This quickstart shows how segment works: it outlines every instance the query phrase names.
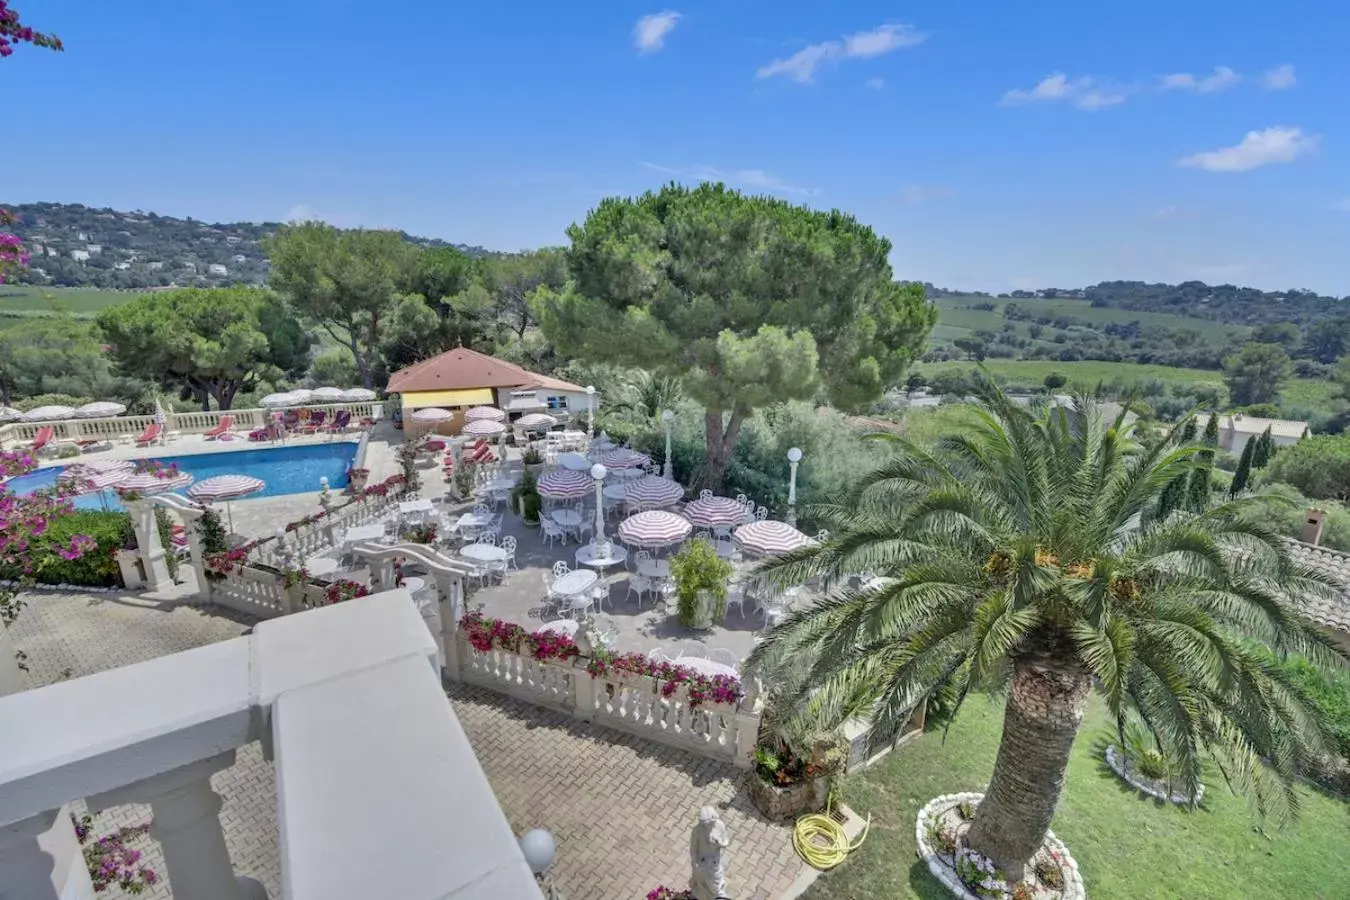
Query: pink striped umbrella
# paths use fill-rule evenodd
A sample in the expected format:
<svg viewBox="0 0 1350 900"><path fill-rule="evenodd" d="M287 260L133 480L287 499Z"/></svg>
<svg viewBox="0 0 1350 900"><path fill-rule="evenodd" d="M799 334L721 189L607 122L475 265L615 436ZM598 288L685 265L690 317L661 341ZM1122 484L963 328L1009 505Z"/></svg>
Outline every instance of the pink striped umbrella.
<svg viewBox="0 0 1350 900"><path fill-rule="evenodd" d="M673 504L683 497L684 490L680 483L657 476L648 475L629 484L626 489L625 498L627 502L663 506Z"/></svg>
<svg viewBox="0 0 1350 900"><path fill-rule="evenodd" d="M538 483L538 489L541 495L557 499L574 499L583 497L593 489L593 480L587 472L560 469L543 476Z"/></svg>
<svg viewBox="0 0 1350 900"><path fill-rule="evenodd" d="M550 415L539 413L531 413L522 416L516 420L514 424L522 427L531 428L548 428L557 424L557 419Z"/></svg>
<svg viewBox="0 0 1350 900"><path fill-rule="evenodd" d="M462 434L482 437L500 435L508 429L502 422L485 419L468 420L461 429Z"/></svg>
<svg viewBox="0 0 1350 900"><path fill-rule="evenodd" d="M98 493L118 485L135 471L134 463L129 460L115 460L109 459L71 465L58 475L58 480L79 494Z"/></svg>
<svg viewBox="0 0 1350 900"><path fill-rule="evenodd" d="M651 464L651 459L646 455L627 448L621 448L606 454L601 461L607 468L616 469L638 468Z"/></svg>
<svg viewBox="0 0 1350 900"><path fill-rule="evenodd" d="M185 472L180 472L162 477L152 472L141 472L127 477L119 482L117 486L120 490L134 491L144 495L148 495L171 492L188 486L193 483L193 476Z"/></svg>
<svg viewBox="0 0 1350 900"><path fill-rule="evenodd" d="M266 485L262 480L246 475L232 474L211 477L193 485L187 492L188 496L195 501L207 503L238 498L264 489Z"/></svg>
<svg viewBox="0 0 1350 900"><path fill-rule="evenodd" d="M772 520L764 520L747 524L737 529L733 534L734 541L745 550L764 555L778 555L802 548L814 543L814 540L786 523Z"/></svg>
<svg viewBox="0 0 1350 900"><path fill-rule="evenodd" d="M732 499L724 497L710 497L696 500L686 505L683 514L693 525L709 528L739 524L745 521L746 510L744 505Z"/></svg>
<svg viewBox="0 0 1350 900"><path fill-rule="evenodd" d="M676 543L688 536L692 529L691 523L677 514L659 510L651 510L632 515L619 524L618 532L620 537L626 544L639 547L656 548Z"/></svg>
<svg viewBox="0 0 1350 900"><path fill-rule="evenodd" d="M232 509L227 501L265 489L265 484L262 480L249 476L237 474L210 477L192 486L188 491L189 498L199 502L208 503L225 500L227 508L227 515L230 531L233 531L232 518Z"/></svg>
<svg viewBox="0 0 1350 900"><path fill-rule="evenodd" d="M464 417L466 421L478 421L482 420L491 421L500 421L506 417L506 413L498 408L487 406L476 406L467 410Z"/></svg>

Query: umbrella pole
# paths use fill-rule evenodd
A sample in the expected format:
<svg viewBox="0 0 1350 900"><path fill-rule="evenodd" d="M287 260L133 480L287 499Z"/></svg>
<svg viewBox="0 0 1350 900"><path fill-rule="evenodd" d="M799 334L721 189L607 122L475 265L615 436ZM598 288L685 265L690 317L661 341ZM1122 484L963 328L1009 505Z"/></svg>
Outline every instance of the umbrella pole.
<svg viewBox="0 0 1350 900"><path fill-rule="evenodd" d="M231 503L227 500L227 520L229 524L230 533L234 532L232 520L232 507Z"/></svg>

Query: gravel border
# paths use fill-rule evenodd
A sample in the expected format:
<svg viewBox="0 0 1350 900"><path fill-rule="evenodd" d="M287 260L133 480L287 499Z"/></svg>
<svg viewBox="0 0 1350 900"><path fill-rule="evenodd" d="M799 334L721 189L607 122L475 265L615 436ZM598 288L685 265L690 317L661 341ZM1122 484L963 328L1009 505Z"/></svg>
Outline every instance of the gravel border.
<svg viewBox="0 0 1350 900"><path fill-rule="evenodd" d="M1170 793L1165 784L1136 773L1123 752L1114 745L1108 745L1105 752L1105 759L1116 775L1136 789L1152 797L1182 806L1194 806L1200 803L1204 796L1205 786L1201 784L1193 798L1180 793Z"/></svg>
<svg viewBox="0 0 1350 900"><path fill-rule="evenodd" d="M964 900L983 900L961 882L953 867L948 865L928 842L926 823L930 816L943 813L966 801L978 804L985 794L976 792L963 792L952 794L940 795L923 806L916 817L915 836L919 856L923 859L929 870L953 895ZM1065 886L1061 893L1062 900L1086 900L1087 895L1078 866L1065 844L1053 835L1053 831L1048 831L1043 846L1063 855L1065 874Z"/></svg>
<svg viewBox="0 0 1350 900"><path fill-rule="evenodd" d="M16 581L0 580L0 589L14 590L22 592L50 592L73 593L113 593L122 592L126 588L116 587L105 587L62 584L25 584Z"/></svg>

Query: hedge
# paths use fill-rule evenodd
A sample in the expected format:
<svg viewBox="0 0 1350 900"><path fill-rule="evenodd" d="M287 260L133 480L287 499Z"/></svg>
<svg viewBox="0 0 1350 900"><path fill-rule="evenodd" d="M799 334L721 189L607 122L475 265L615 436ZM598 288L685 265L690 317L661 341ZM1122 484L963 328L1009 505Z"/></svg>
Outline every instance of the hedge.
<svg viewBox="0 0 1350 900"><path fill-rule="evenodd" d="M67 544L75 534L87 535L95 540L97 546L76 560L66 560L53 553L43 555L49 558L39 571L32 573L31 578L38 583L106 587L112 587L121 584L116 552L129 543L134 546L130 516L124 512L87 511L81 510L54 520L43 534L31 542L36 551ZM0 579L20 580L26 577L20 567L0 567Z"/></svg>

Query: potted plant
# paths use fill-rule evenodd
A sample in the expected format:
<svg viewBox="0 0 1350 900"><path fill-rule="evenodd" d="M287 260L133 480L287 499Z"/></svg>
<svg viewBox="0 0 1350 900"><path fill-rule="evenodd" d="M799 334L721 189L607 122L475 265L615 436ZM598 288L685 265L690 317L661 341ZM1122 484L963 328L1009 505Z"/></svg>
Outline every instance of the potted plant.
<svg viewBox="0 0 1350 900"><path fill-rule="evenodd" d="M533 446L529 446L523 451L522 458L525 468L527 472L536 472L542 468L545 461L542 452L537 448Z"/></svg>
<svg viewBox="0 0 1350 900"><path fill-rule="evenodd" d="M365 489L370 473L370 469L352 467L347 470L348 486L348 491L354 494L358 494Z"/></svg>
<svg viewBox="0 0 1350 900"><path fill-rule="evenodd" d="M719 557L708 540L700 539L690 543L673 558L670 567L676 590L678 618L682 625L697 629L711 628L714 622L723 620L726 612L727 581L733 572L731 564Z"/></svg>
<svg viewBox="0 0 1350 900"><path fill-rule="evenodd" d="M538 490L536 476L528 467L511 492L511 507L521 516L523 524L530 526L538 526L542 501Z"/></svg>
<svg viewBox="0 0 1350 900"><path fill-rule="evenodd" d="M425 524L412 526L401 535L402 540L411 543L429 545L435 542L437 535L436 525L432 524Z"/></svg>

